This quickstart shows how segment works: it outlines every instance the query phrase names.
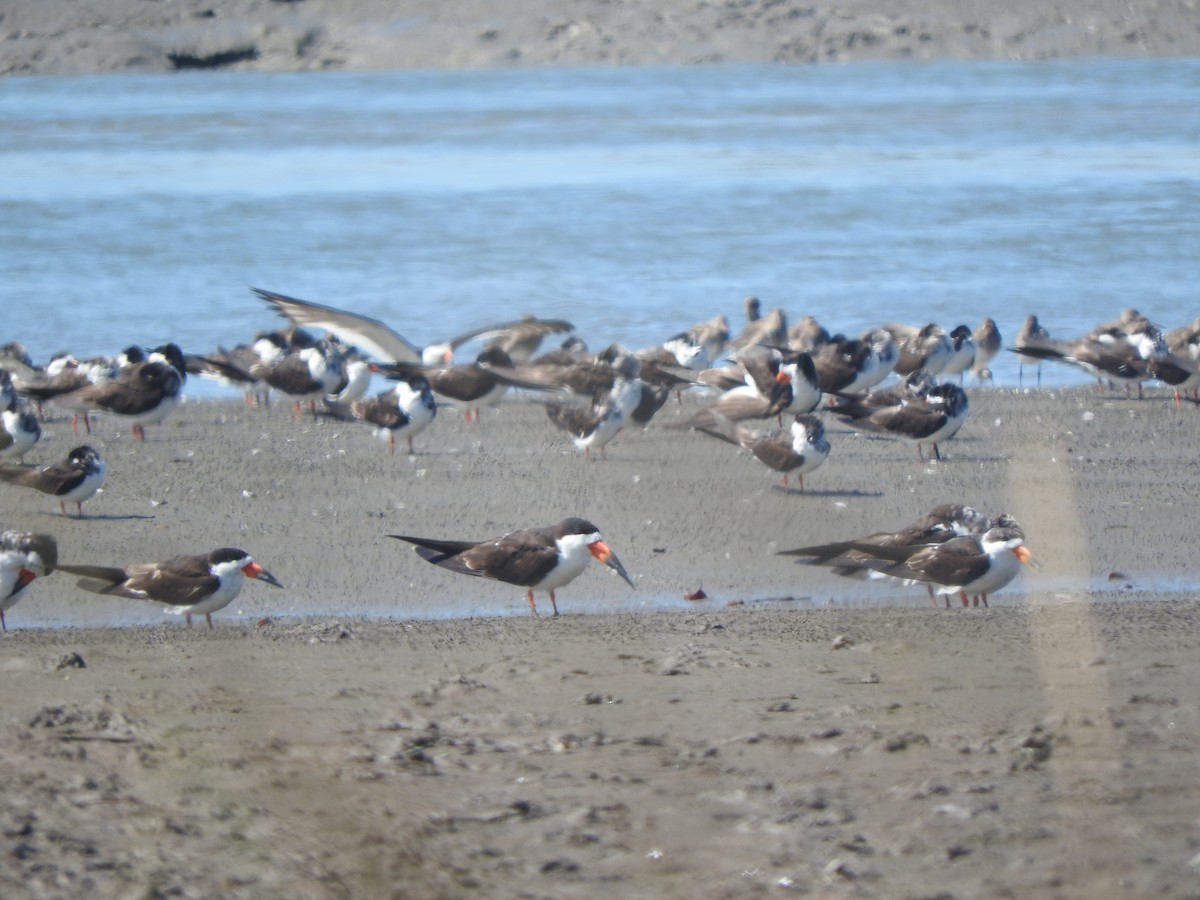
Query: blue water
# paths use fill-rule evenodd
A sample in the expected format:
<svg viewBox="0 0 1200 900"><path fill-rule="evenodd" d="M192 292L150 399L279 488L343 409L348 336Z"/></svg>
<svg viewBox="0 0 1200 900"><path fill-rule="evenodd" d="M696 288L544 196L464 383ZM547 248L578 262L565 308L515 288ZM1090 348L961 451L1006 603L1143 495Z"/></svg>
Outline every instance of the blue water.
<svg viewBox="0 0 1200 900"><path fill-rule="evenodd" d="M1071 336L1131 305L1168 327L1200 315L1200 61L1091 60L1038 64L953 63L912 65L298 74L208 73L0 79L0 294L5 312L0 340L21 339L38 362L60 349L86 355L175 338L191 353L237 343L279 322L247 289L253 285L374 315L421 344L528 311L571 320L594 348L615 340L639 348L722 311L740 329L742 298L751 293L795 319L812 313L832 330L857 332L887 321L975 325L987 314L1009 338L1031 311L1057 336ZM1016 383L1016 359L1008 355L993 366L999 383ZM1048 375L1067 384L1084 379L1066 370Z"/></svg>

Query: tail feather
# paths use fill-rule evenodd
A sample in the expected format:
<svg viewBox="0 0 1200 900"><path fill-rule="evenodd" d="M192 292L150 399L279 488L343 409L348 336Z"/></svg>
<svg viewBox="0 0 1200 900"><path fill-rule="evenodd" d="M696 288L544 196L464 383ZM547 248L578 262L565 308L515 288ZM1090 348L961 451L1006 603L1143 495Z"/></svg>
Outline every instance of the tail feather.
<svg viewBox="0 0 1200 900"><path fill-rule="evenodd" d="M124 569L117 567L111 567L84 565L76 565L60 564L56 567L62 571L79 576L104 582L109 587L127 579L127 574Z"/></svg>
<svg viewBox="0 0 1200 900"><path fill-rule="evenodd" d="M452 556L467 550L476 545L477 542L442 540L393 534L389 534L388 537L398 539L416 545L418 553L424 558L436 561L420 551L423 549L431 550L446 557Z"/></svg>

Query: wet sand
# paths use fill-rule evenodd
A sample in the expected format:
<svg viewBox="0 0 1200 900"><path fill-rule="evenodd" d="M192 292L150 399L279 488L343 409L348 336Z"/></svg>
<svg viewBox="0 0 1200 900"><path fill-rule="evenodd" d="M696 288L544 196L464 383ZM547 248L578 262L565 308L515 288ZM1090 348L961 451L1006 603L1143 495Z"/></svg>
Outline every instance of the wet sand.
<svg viewBox="0 0 1200 900"><path fill-rule="evenodd" d="M832 456L799 493L734 448L661 425L627 435L589 466L535 407L506 407L474 426L444 412L407 457L353 426L246 409L237 400L188 404L141 445L103 418L92 440L110 462L109 484L80 520L60 518L50 498L3 487L6 525L55 533L63 561L112 564L241 545L285 582L284 592L252 582L234 605L191 629L147 604L82 594L62 572L38 581L9 615L0 655L6 693L0 743L1 897L753 897L1146 897L1195 895L1200 846L1195 834L1198 652L1193 528L1197 410L1158 395L1140 403L1082 388L1040 393L972 389L972 416L937 465L919 462L913 447L831 430ZM1200 19L1195 3L1072 3L614 4L406 4L334 0L143 3L48 0L0 9L0 73L87 74L210 66L273 70L847 61L1197 55ZM775 554L779 549L899 526L949 500L1017 516L1039 563L983 609L933 609L921 589L849 582ZM387 532L478 538L576 513L596 520L638 584L636 592L596 565L558 594L562 617L532 616L518 589L453 576L423 562ZM59 460L77 440L59 417L28 461Z"/></svg>
<svg viewBox="0 0 1200 900"><path fill-rule="evenodd" d="M1193 0L1155 0L1133 4L1118 0L1068 0L1051 4L1020 0L999 4L968 0L846 0L836 3L781 0L739 2L571 0L549 6L529 0L394 3L383 0L175 0L166 4L136 0L43 0L0 8L0 74L91 74L109 72L232 68L272 71L767 63L801 64L875 60L926 61L944 59L1038 60L1099 55L1121 57L1196 56L1200 51L1200 9Z"/></svg>
<svg viewBox="0 0 1200 900"><path fill-rule="evenodd" d="M1157 392L1142 402L1083 388L1048 392L971 388L972 414L940 463L920 463L912 446L830 430L831 457L788 495L776 475L725 443L664 427L695 401L610 447L607 459L588 464L534 405L506 405L475 426L444 410L408 457L352 425L245 408L239 400L187 404L140 445L103 417L91 439L109 461L109 483L79 519L62 520L50 497L5 488L7 522L57 535L62 561L102 563L153 559L230 544L246 548L287 586L284 592L251 582L233 606L190 628L142 603L81 593L63 572L39 580L11 612L0 646L6 693L0 816L9 863L0 869L3 896L457 897L748 896L790 889L818 896L1182 896L1194 891L1197 638L1190 492L1197 464L1188 452L1200 411ZM984 609L932 609L922 589L860 584L775 555L776 550L900 525L952 499L1018 516L1039 563ZM637 582L637 592L595 564L558 595L562 617L531 616L519 589L455 576L423 562L387 532L478 538L573 513L594 519ZM29 461L56 460L74 442L67 420L54 420ZM702 586L712 599L689 603L681 595Z"/></svg>

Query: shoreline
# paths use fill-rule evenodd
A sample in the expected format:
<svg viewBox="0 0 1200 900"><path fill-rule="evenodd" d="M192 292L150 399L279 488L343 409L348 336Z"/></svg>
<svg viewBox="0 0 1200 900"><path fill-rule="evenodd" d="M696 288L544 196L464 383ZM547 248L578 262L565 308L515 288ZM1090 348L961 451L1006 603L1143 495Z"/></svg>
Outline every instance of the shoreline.
<svg viewBox="0 0 1200 900"><path fill-rule="evenodd" d="M528 0L509 0L501 6L470 0L448 4L419 0L400 11L385 0L293 0L180 0L166 5L127 0L100 0L84 5L67 0L45 0L8 9L0 18L0 75L75 75L127 71L154 72L210 70L296 71L527 68L584 66L708 65L733 63L828 64L873 60L926 62L941 59L1039 60L1078 57L1200 57L1200 7L1190 0L1161 0L1137 9L1119 0L1070 0L1050 7L1025 0L998 7L975 0L852 0L838 4L766 0L721 5L682 0L653 3L574 0L551 11Z"/></svg>
<svg viewBox="0 0 1200 900"><path fill-rule="evenodd" d="M387 895L398 885L417 897L610 896L614 888L646 896L740 896L791 889L833 897L1058 895L1180 896L1195 879L1193 768L1200 711L1194 697L1200 600L1172 604L1076 604L955 612L902 609L811 613L735 610L685 615L571 616L358 626L301 625L236 632L230 628L9 632L0 643L0 669L14 682L0 743L9 765L0 775L9 864L0 871L0 890L15 896L35 890L119 897L149 890L261 898Z"/></svg>
<svg viewBox="0 0 1200 900"><path fill-rule="evenodd" d="M943 446L944 463L920 462L911 444L849 432L828 416L830 459L806 479L806 492L781 490L779 477L742 451L697 433L669 428L699 405L694 398L668 405L647 430L626 430L602 459L588 464L536 403L508 402L470 426L448 409L418 438L416 455L394 454L360 424L293 416L289 404L250 410L239 399L186 402L138 444L111 420L99 419L90 439L72 434L63 419L52 420L26 461L46 465L86 439L107 459L109 475L103 491L85 505L85 519L60 517L54 498L5 485L8 526L54 534L61 563L103 565L150 561L238 545L285 583L281 593L250 582L225 616L344 616L436 620L481 614L528 615L524 591L495 582L458 577L426 563L386 536L389 532L475 540L580 514L595 522L638 584L635 592L603 566L593 566L560 593L562 612L711 609L728 603L801 609L929 605L923 589L855 581L777 554L781 550L902 527L942 502L963 502L993 516L1008 511L1022 524L1039 569L1025 571L994 603L1019 604L1038 597L1187 592L1194 568L1185 542L1161 541L1161 535L1186 530L1187 511L1175 499L1187 494L1196 465L1176 450L1190 440L1197 410L1155 392L1140 401L1087 388L1035 391L971 387L971 414L957 437ZM102 625L112 618L127 626L163 621L156 604L83 594L65 574L40 578L8 616L10 629L31 623ZM696 605L682 598L699 588L709 597Z"/></svg>

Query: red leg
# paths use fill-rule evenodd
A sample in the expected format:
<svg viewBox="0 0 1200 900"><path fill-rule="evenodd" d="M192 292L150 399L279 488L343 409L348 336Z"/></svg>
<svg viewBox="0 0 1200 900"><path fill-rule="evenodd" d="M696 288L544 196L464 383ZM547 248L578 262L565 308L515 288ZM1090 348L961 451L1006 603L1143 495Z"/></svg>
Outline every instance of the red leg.
<svg viewBox="0 0 1200 900"><path fill-rule="evenodd" d="M532 613L537 616L537 611L534 599L533 591L529 590L527 593L527 599L531 608Z"/></svg>
<svg viewBox="0 0 1200 900"><path fill-rule="evenodd" d="M552 589L549 593L554 615L557 616L559 615L556 604L555 592Z"/></svg>

